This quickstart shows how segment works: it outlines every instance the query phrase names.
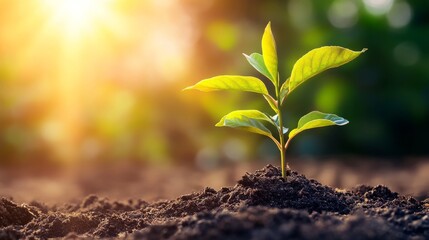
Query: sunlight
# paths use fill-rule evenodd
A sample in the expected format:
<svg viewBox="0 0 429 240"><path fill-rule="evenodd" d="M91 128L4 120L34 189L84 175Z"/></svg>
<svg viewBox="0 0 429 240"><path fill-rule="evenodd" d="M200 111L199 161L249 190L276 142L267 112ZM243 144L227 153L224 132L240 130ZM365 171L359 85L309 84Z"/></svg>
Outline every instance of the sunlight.
<svg viewBox="0 0 429 240"><path fill-rule="evenodd" d="M43 5L56 23L64 31L68 34L73 35L84 33L92 30L101 19L107 17L112 17L113 13L110 7L112 0L41 0Z"/></svg>
<svg viewBox="0 0 429 240"><path fill-rule="evenodd" d="M133 99L146 99L140 93L149 91L181 79L188 74L194 44L197 37L190 13L179 1L99 0L38 0L34 1L18 0L8 2L3 9L9 13L0 16L0 53L4 56L13 56L13 68L17 69L14 84L19 90L15 96L27 91L33 94L27 94L29 104L40 101L40 108L30 120L34 125L35 134L51 152L54 159L69 163L81 159L88 159L82 155L94 155L88 148L97 144L86 144L97 142L102 147L114 134L114 139L120 139L121 125L114 121L109 122L106 133L103 126L103 113L117 115L130 120L137 112L131 108L118 113L107 111L116 108L111 101L119 90L128 92ZM87 138L87 128L91 128L95 137Z"/></svg>
<svg viewBox="0 0 429 240"><path fill-rule="evenodd" d="M55 56L48 63L52 68L46 74L55 81L55 90L58 95L56 102L51 107L51 111L45 118L41 124L41 133L49 143L53 145L57 156L61 159L70 162L77 158L77 151L79 143L79 137L82 131L82 127L79 119L82 114L83 106L80 100L84 95L82 88L84 82L89 80L89 75L94 73L89 72L87 67L96 59L99 51L95 46L103 49L111 45L103 37L103 31L107 30L116 35L116 29L121 28L120 20L112 4L116 0L39 0L41 11L40 13L44 23L42 30L37 36L40 41L38 45L34 42L29 44L38 52L49 45L58 46L52 50Z"/></svg>

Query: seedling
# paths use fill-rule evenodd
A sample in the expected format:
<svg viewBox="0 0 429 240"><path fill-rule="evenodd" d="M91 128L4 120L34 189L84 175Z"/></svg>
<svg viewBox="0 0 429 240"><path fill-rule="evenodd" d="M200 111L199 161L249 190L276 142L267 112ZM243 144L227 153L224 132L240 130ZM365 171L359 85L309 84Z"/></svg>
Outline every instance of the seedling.
<svg viewBox="0 0 429 240"><path fill-rule="evenodd" d="M310 129L335 125L340 126L347 124L348 120L334 114L330 114L317 111L313 111L301 117L296 128L290 131L286 138L289 129L284 127L283 110L284 103L287 97L300 85L312 77L328 69L338 67L351 61L367 50L354 51L338 46L326 46L314 49L303 56L294 64L290 77L284 81L280 81L280 76L278 72L278 61L275 40L271 30L271 25L269 22L265 29L262 39L262 54L257 53L253 53L249 55L243 54L247 60L256 70L269 79L274 86L275 94L270 94L265 85L260 79L251 76L223 75L202 80L194 85L186 88L184 90L194 89L206 92L221 90L236 90L257 93L263 96L275 113L273 116L257 110L239 110L231 112L223 117L216 125L218 127L228 127L241 129L266 136L273 140L280 152L282 175L285 179L288 166L285 160L285 152L293 138L303 131ZM277 133L271 131L269 125L273 126Z"/></svg>

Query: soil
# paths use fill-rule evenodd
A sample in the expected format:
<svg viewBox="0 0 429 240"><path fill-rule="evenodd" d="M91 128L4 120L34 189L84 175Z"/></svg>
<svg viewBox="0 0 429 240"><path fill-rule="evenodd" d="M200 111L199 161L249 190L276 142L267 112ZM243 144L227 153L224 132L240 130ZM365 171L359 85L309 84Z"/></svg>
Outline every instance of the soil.
<svg viewBox="0 0 429 240"><path fill-rule="evenodd" d="M292 171L285 181L278 168L269 165L251 174L247 173L232 187L224 187L217 191L210 187L172 200L158 201L150 203L143 200L113 201L92 194L80 202L48 206L44 203L33 201L26 204L19 204L3 197L0 201L0 239L41 238L64 238L68 239L91 238L162 239L383 239L429 239L429 199L418 200L412 197L401 195L382 185L373 187L362 185L348 190L334 189Z"/></svg>

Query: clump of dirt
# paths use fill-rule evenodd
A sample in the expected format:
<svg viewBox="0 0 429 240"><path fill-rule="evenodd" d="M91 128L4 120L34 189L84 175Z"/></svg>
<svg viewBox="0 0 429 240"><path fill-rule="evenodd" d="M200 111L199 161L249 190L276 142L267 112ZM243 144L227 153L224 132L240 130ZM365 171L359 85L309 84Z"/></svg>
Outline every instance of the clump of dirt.
<svg viewBox="0 0 429 240"><path fill-rule="evenodd" d="M1 197L0 202L0 227L4 227L12 225L24 225L28 223L34 218L37 216L37 212L32 210L24 205L20 206L19 206L15 203L7 199Z"/></svg>
<svg viewBox="0 0 429 240"><path fill-rule="evenodd" d="M269 165L253 174L246 174L235 186L222 188L218 191L209 188L171 200L149 203L142 200L123 202L110 201L93 195L86 198L80 203L48 207L41 203L33 202L26 206L19 206L11 201L3 199L0 203L0 239L33 238L83 238L106 237L148 239L284 239L288 238L303 239L429 239L429 215L428 200L421 202L411 197L400 196L384 186L359 186L348 191L332 189L293 171L286 180L282 178L278 168Z"/></svg>

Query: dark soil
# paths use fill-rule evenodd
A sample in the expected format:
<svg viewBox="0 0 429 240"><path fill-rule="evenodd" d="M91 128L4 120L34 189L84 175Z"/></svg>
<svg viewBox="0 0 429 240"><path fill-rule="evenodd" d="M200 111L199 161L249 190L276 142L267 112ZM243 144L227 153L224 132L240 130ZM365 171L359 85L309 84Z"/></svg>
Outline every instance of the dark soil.
<svg viewBox="0 0 429 240"><path fill-rule="evenodd" d="M269 165L253 174L247 174L233 187L225 187L217 191L210 188L172 200L150 203L140 200L130 200L126 202L115 202L92 195L77 204L68 204L60 206L46 206L42 203L36 202L21 205L4 198L0 200L0 239L37 238L103 238L166 239L382 239L429 239L429 199L419 201L411 197L402 196L383 186L359 186L348 191L329 188L294 171L284 181L278 168Z"/></svg>

